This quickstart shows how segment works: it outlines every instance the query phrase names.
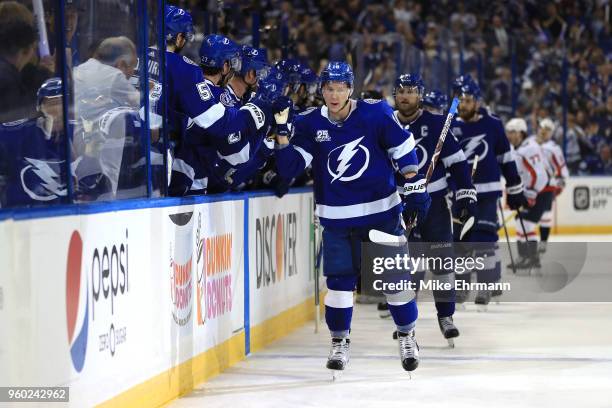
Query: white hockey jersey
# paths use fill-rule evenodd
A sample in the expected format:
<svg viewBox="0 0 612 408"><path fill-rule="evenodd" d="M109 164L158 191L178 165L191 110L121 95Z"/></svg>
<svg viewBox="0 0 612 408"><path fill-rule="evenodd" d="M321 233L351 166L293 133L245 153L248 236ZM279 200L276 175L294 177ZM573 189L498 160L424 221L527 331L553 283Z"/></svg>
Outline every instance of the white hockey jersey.
<svg viewBox="0 0 612 408"><path fill-rule="evenodd" d="M560 191L565 185L566 180L569 176L569 171L567 167L561 147L556 142L552 140L545 142L540 145L548 164L550 178L549 185L546 189L549 191Z"/></svg>
<svg viewBox="0 0 612 408"><path fill-rule="evenodd" d="M529 201L535 200L537 195L544 190L548 184L549 178L547 170L547 160L541 147L533 137L528 137L515 150L515 158L518 170L522 180L525 190L525 195Z"/></svg>

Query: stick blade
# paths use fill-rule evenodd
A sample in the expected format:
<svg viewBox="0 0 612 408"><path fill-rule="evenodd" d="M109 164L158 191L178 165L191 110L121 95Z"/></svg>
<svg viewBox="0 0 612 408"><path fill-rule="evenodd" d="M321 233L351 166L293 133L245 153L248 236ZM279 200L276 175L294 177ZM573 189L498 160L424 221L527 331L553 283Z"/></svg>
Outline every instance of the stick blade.
<svg viewBox="0 0 612 408"><path fill-rule="evenodd" d="M400 246L404 245L407 241L404 235L397 236L383 232L378 230L373 229L369 231L369 239L374 243L391 246Z"/></svg>
<svg viewBox="0 0 612 408"><path fill-rule="evenodd" d="M460 234L460 240L462 240L467 233L471 230L474 225L475 221L475 217L471 216L463 223L462 228Z"/></svg>

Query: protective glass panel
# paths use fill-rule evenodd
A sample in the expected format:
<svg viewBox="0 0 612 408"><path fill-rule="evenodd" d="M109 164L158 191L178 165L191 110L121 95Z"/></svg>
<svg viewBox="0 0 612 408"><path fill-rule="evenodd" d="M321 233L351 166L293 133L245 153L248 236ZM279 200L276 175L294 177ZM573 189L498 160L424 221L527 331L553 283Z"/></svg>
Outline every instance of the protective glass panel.
<svg viewBox="0 0 612 408"><path fill-rule="evenodd" d="M63 85L59 75L60 65L57 51L57 11L54 7L56 2L36 0L0 2L0 209L57 204L67 202L66 176L67 172L66 156L67 152L63 103ZM66 26L66 36L74 35L74 21L68 20Z"/></svg>

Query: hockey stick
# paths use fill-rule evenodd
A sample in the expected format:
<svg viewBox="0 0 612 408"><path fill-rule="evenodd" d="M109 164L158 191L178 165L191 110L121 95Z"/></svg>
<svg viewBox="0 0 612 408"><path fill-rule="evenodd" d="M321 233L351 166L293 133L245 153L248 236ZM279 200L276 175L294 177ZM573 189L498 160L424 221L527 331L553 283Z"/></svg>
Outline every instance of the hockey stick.
<svg viewBox="0 0 612 408"><path fill-rule="evenodd" d="M41 58L45 57L50 55L46 26L44 18L44 11L43 0L33 0L32 2L34 14L36 19L36 23L39 35L39 53Z"/></svg>
<svg viewBox="0 0 612 408"><path fill-rule="evenodd" d="M503 216L503 208L500 200L498 200L498 205L501 215L502 223L506 238L506 240L508 248L509 255L510 257L513 274L516 274L516 268L513 256L509 239L509 236L506 224L506 221Z"/></svg>
<svg viewBox="0 0 612 408"><path fill-rule="evenodd" d="M451 123L457 111L459 103L459 98L454 97L443 127L427 170L425 180L425 189L426 189L433 174L435 167L440 155L445 140L450 128ZM416 227L417 221L417 215L415 214L406 227L409 236L411 230Z"/></svg>
<svg viewBox="0 0 612 408"><path fill-rule="evenodd" d="M320 315L320 283L319 281L320 267L322 256L322 238L320 241L317 250L317 238L319 227L319 223L317 215L313 215L314 219L313 224L313 260L315 261L314 268L314 283L315 295L314 299L315 307L315 333L318 333L320 325L321 316Z"/></svg>

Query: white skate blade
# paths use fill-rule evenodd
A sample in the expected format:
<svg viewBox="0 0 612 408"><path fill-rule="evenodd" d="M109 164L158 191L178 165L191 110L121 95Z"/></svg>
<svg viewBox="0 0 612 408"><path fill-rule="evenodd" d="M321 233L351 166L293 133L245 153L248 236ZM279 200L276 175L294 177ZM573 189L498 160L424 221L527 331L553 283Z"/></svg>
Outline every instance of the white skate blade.
<svg viewBox="0 0 612 408"><path fill-rule="evenodd" d="M448 339L447 340L449 348L455 348L455 346L454 339L452 338Z"/></svg>
<svg viewBox="0 0 612 408"><path fill-rule="evenodd" d="M373 229L369 231L369 239L374 243L391 246L400 246L404 245L407 241L404 235L398 236L394 235L383 232L378 230Z"/></svg>
<svg viewBox="0 0 612 408"><path fill-rule="evenodd" d="M460 234L460 240L462 240L467 233L471 230L473 226L475 221L475 217L471 215L463 224Z"/></svg>
<svg viewBox="0 0 612 408"><path fill-rule="evenodd" d="M335 381L340 379L341 378L344 371L342 370L331 370L332 372L332 382L336 382Z"/></svg>

